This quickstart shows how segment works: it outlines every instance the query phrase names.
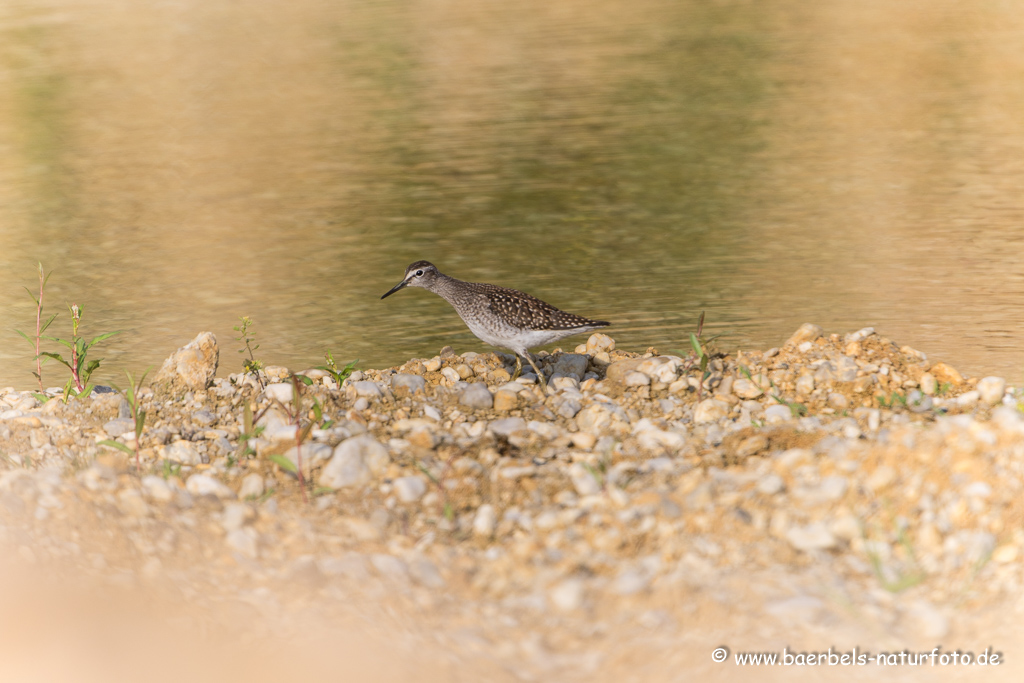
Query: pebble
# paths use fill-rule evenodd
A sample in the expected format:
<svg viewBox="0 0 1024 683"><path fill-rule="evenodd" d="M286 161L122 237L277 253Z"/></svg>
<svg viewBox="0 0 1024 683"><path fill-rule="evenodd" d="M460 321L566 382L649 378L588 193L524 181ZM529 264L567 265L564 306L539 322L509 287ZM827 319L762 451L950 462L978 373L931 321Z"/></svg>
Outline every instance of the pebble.
<svg viewBox="0 0 1024 683"><path fill-rule="evenodd" d="M174 492L171 487L163 478L153 475L145 475L141 481L142 489L150 499L158 502L165 503L172 501L175 497Z"/></svg>
<svg viewBox="0 0 1024 683"><path fill-rule="evenodd" d="M395 479L393 483L394 490L400 501L404 503L412 503L421 499L426 492L427 488L426 482L420 476L407 476Z"/></svg>
<svg viewBox="0 0 1024 683"><path fill-rule="evenodd" d="M1006 391L1006 380L1000 377L990 376L978 381L977 388L980 400L987 405L994 406L1001 403Z"/></svg>
<svg viewBox="0 0 1024 683"><path fill-rule="evenodd" d="M953 367L945 363L940 362L933 365L928 372L940 383L949 383L955 386L964 382L962 375Z"/></svg>
<svg viewBox="0 0 1024 683"><path fill-rule="evenodd" d="M585 592L585 587L582 580L575 578L571 578L562 581L551 588L549 592L549 596L552 603L555 608L562 612L571 612L580 609L583 603Z"/></svg>
<svg viewBox="0 0 1024 683"><path fill-rule="evenodd" d="M264 479L259 473L251 473L244 476L237 496L242 499L258 498L262 496L265 490Z"/></svg>
<svg viewBox="0 0 1024 683"><path fill-rule="evenodd" d="M201 456L196 449L192 447L191 443L183 440L177 440L162 448L162 457L167 460L185 465L194 465L202 462Z"/></svg>
<svg viewBox="0 0 1024 683"><path fill-rule="evenodd" d="M232 490L223 483L211 476L204 474L193 474L187 479L185 488L187 492L195 496L212 495L223 500L233 499L237 496Z"/></svg>
<svg viewBox="0 0 1024 683"><path fill-rule="evenodd" d="M459 399L460 404L472 409L483 410L492 408L493 404L493 397L485 383L470 383L462 392Z"/></svg>
<svg viewBox="0 0 1024 683"><path fill-rule="evenodd" d="M586 353L590 355L594 355L599 352L609 352L615 349L615 341L608 335L601 333L593 333L588 339L586 346Z"/></svg>
<svg viewBox="0 0 1024 683"><path fill-rule="evenodd" d="M772 473L764 476L759 479L756 485L756 489L761 493L765 495L774 495L784 490L785 486L784 480L777 474Z"/></svg>
<svg viewBox="0 0 1024 683"><path fill-rule="evenodd" d="M822 336L823 330L820 326L809 323L804 323L798 329L785 343L786 346L797 346L804 342L813 341Z"/></svg>
<svg viewBox="0 0 1024 683"><path fill-rule="evenodd" d="M578 495L583 496L595 495L602 490L601 485L590 470L579 463L575 463L569 467L569 475L573 485Z"/></svg>
<svg viewBox="0 0 1024 683"><path fill-rule="evenodd" d="M920 377L919 384L920 390L926 395L931 396L936 393L938 386L938 381L933 374L926 372Z"/></svg>
<svg viewBox="0 0 1024 683"><path fill-rule="evenodd" d="M698 403L694 413L693 420L695 424L705 424L715 422L725 417L728 413L730 409L729 404L717 399L706 399Z"/></svg>
<svg viewBox="0 0 1024 683"><path fill-rule="evenodd" d="M496 435L507 438L515 432L527 430L527 423L523 418L517 417L510 417L491 421L488 425L489 431Z"/></svg>
<svg viewBox="0 0 1024 683"><path fill-rule="evenodd" d="M367 380L353 382L349 384L356 396L372 400L380 399L385 395L381 388L376 382Z"/></svg>
<svg viewBox="0 0 1024 683"><path fill-rule="evenodd" d="M785 533L785 538L795 549L806 552L829 549L837 546L837 539L823 522L813 522L807 525L790 527Z"/></svg>
<svg viewBox="0 0 1024 683"><path fill-rule="evenodd" d="M239 529L252 522L256 517L256 513L252 506L248 504L239 502L234 502L226 505L221 514L220 523L227 533Z"/></svg>
<svg viewBox="0 0 1024 683"><path fill-rule="evenodd" d="M191 391L203 391L212 384L217 370L219 355L219 349L215 335L211 332L202 332L186 345L180 348L164 361L160 369L153 378L153 386L159 393L180 396Z"/></svg>
<svg viewBox="0 0 1024 683"><path fill-rule="evenodd" d="M735 379L732 385L732 390L735 395L743 399L754 399L761 396L765 391L754 382L745 378Z"/></svg>
<svg viewBox="0 0 1024 683"><path fill-rule="evenodd" d="M390 461L388 449L371 436L361 435L344 440L337 446L331 459L320 472L318 484L337 489L369 484L374 474L382 472Z"/></svg>
<svg viewBox="0 0 1024 683"><path fill-rule="evenodd" d="M117 418L106 422L102 427L109 437L113 439L126 435L134 435L134 421L128 418Z"/></svg>
<svg viewBox="0 0 1024 683"><path fill-rule="evenodd" d="M496 512L493 506L489 504L483 504L478 508L473 520L473 531L475 535L482 537L489 538L494 534L498 520Z"/></svg>
<svg viewBox="0 0 1024 683"><path fill-rule="evenodd" d="M269 400L275 400L285 404L291 403L294 391L293 385L289 382L283 383L270 384L265 387L263 394Z"/></svg>
<svg viewBox="0 0 1024 683"><path fill-rule="evenodd" d="M770 406L765 409L764 413L765 423L772 424L790 421L795 418L792 410L788 405L776 404Z"/></svg>
<svg viewBox="0 0 1024 683"><path fill-rule="evenodd" d="M493 397L493 409L497 412L507 412L515 409L518 405L518 397L516 392L503 390L498 390Z"/></svg>

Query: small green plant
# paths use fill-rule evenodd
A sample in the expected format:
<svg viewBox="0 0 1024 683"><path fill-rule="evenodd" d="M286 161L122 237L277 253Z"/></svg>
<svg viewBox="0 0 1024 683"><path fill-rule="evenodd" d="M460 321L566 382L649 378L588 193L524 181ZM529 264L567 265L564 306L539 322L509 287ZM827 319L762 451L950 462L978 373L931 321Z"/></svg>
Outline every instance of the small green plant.
<svg viewBox="0 0 1024 683"><path fill-rule="evenodd" d="M888 398L883 394L877 395L876 400L881 408L894 408L897 404L907 409L908 405L908 401L906 396L902 393L897 391L893 391Z"/></svg>
<svg viewBox="0 0 1024 683"><path fill-rule="evenodd" d="M124 371L128 381L127 389L122 391L115 383L114 388L124 395L129 407L134 426L135 437L134 442L134 448L113 440L102 440L99 445L106 445L123 451L130 455L134 453L136 464L136 473L140 473L140 440L146 417L146 412L141 409L139 392L150 368L147 368L137 382L129 371Z"/></svg>
<svg viewBox="0 0 1024 683"><path fill-rule="evenodd" d="M235 454L235 459L239 461L250 455L255 455L256 453L248 441L258 438L265 428L264 426L255 424L266 410L262 411L254 418L252 409L248 402L246 402L243 411L243 427L238 439L238 449Z"/></svg>
<svg viewBox="0 0 1024 683"><path fill-rule="evenodd" d="M950 382L940 382L937 386L935 394L937 396L943 396L951 392L953 388L953 384Z"/></svg>
<svg viewBox="0 0 1024 683"><path fill-rule="evenodd" d="M318 366L318 369L324 370L328 372L339 388L343 383L352 373L356 364L359 362L359 358L349 363L343 368L339 369L331 351L327 350L325 353L326 366Z"/></svg>
<svg viewBox="0 0 1024 683"><path fill-rule="evenodd" d="M172 476L176 477L180 477L180 473L182 465L178 462L173 462L166 459L163 462L163 478L166 480Z"/></svg>
<svg viewBox="0 0 1024 683"><path fill-rule="evenodd" d="M913 548L904 528L900 528L897 532L897 542L904 548L911 565L909 571L895 571L895 578L888 578L881 556L872 550L866 550L875 576L884 589L892 593L898 593L920 584L927 578L927 574L920 566ZM867 538L862 530L862 537L867 542Z"/></svg>
<svg viewBox="0 0 1024 683"><path fill-rule="evenodd" d="M713 341L717 339L718 335L707 339L703 339L703 330L706 313L702 311L699 317L696 332L690 332L689 337L692 353L687 352L677 349L673 349L676 353L687 356L687 370L697 367L701 375L698 385L698 401L702 398L704 384L711 375L709 365L711 358L716 353L709 348Z"/></svg>
<svg viewBox="0 0 1024 683"><path fill-rule="evenodd" d="M30 337L20 330L14 330L33 346L35 351L36 371L32 373L37 379L40 393L32 395L44 403L49 397L45 396L42 378L42 366L46 359L40 348L40 342L45 331L57 316L56 312L43 322L43 307L44 289L50 275L45 273L41 263L38 263L38 296L26 287L26 291L36 304L36 331L34 336Z"/></svg>
<svg viewBox="0 0 1024 683"><path fill-rule="evenodd" d="M269 458L285 470L296 474L302 494L304 502L308 502L307 489L302 466L302 447L316 423L305 418L307 411L304 407L303 387L312 384L312 380L307 377L293 373L290 378L292 389L292 400L290 405L286 405L277 399L273 399L273 403L280 407L288 416L295 427L296 463L281 455L273 455ZM322 411L318 401L314 398L315 413L322 419Z"/></svg>
<svg viewBox="0 0 1024 683"><path fill-rule="evenodd" d="M264 362L256 359L254 354L261 346L256 342L255 333L249 329L254 325L254 321L248 316L242 316L240 319L241 324L232 328L240 333L235 339L244 344L244 348L237 351L241 354L248 354L248 358L243 358L243 367L246 374L253 374L261 390L265 389L265 384L260 373L264 368Z"/></svg>
<svg viewBox="0 0 1024 683"><path fill-rule="evenodd" d="M69 304L68 307L72 317L72 336L70 340L53 337L43 337L67 347L70 351L70 357L67 361L59 353L47 352L42 352L42 355L54 359L67 367L72 375L63 389L63 400L66 404L70 398L90 394L92 390L90 379L94 371L99 368L102 359L87 360L89 350L99 343L121 332L117 331L100 334L89 341L79 335L79 329L83 310L78 304Z"/></svg>
<svg viewBox="0 0 1024 683"><path fill-rule="evenodd" d="M769 379L769 387L772 391L768 395L779 404L787 406L794 417L802 417L808 414L808 409L804 404L794 401L788 401L781 397L780 393L773 381ZM750 381L761 390L762 396L765 392L761 384L754 380L750 371L745 365L740 365L740 371ZM760 424L754 426L761 426Z"/></svg>

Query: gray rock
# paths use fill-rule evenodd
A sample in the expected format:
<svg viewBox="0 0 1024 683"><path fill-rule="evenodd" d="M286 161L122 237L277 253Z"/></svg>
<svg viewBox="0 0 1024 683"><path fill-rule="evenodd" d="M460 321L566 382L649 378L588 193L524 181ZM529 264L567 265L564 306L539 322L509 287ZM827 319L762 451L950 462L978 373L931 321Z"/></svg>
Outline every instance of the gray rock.
<svg viewBox="0 0 1024 683"><path fill-rule="evenodd" d="M837 380L845 382L851 382L857 379L857 375L859 368L854 358L842 354L838 359L836 363L836 368Z"/></svg>
<svg viewBox="0 0 1024 683"><path fill-rule="evenodd" d="M231 489L217 479L205 474L192 474L186 482L186 491L195 496L212 495L223 500L233 499L237 496Z"/></svg>
<svg viewBox="0 0 1024 683"><path fill-rule="evenodd" d="M480 382L469 384L462 392L459 399L459 403L470 408L483 410L490 409L493 405L493 397L485 384Z"/></svg>
<svg viewBox="0 0 1024 683"><path fill-rule="evenodd" d="M211 332L202 332L194 339L166 359L153 379L153 386L158 393L178 397L190 391L204 391L214 380L219 360L219 350L216 338Z"/></svg>
<svg viewBox="0 0 1024 683"><path fill-rule="evenodd" d="M555 404L555 411L558 415L567 419L571 419L577 415L582 409L582 404L578 400L568 397L559 399Z"/></svg>
<svg viewBox="0 0 1024 683"><path fill-rule="evenodd" d="M182 440L177 440L162 448L162 457L166 460L183 464L190 465L200 464L202 461L200 454L191 446L190 442Z"/></svg>
<svg viewBox="0 0 1024 683"><path fill-rule="evenodd" d="M421 394L425 393L426 381L422 376L412 374L401 373L391 376L391 388L396 391L402 388L412 394Z"/></svg>
<svg viewBox="0 0 1024 683"><path fill-rule="evenodd" d="M427 588L434 589L439 589L444 587L446 583L443 577L434 563L426 558L418 558L411 561L408 566L409 572L415 581Z"/></svg>
<svg viewBox="0 0 1024 683"><path fill-rule="evenodd" d="M586 355L571 353L562 353L554 363L553 370L554 375L562 375L568 377L573 377L578 381L582 381L587 369L589 360Z"/></svg>
<svg viewBox="0 0 1024 683"><path fill-rule="evenodd" d="M506 437L506 438L515 432L527 429L527 423L523 418L515 417L510 417L491 421L488 425L488 429L496 435Z"/></svg>
<svg viewBox="0 0 1024 683"><path fill-rule="evenodd" d="M258 498L264 494L265 488L264 478L258 473L253 472L247 475L243 478L238 495L240 499Z"/></svg>
<svg viewBox="0 0 1024 683"><path fill-rule="evenodd" d="M301 447L301 452L303 472L304 476L309 476L313 467L331 458L333 450L329 444L318 442L306 442ZM282 455L298 467L299 451L294 445Z"/></svg>
<svg viewBox="0 0 1024 683"><path fill-rule="evenodd" d="M319 477L319 484L337 489L368 484L374 475L383 472L390 460L387 448L368 435L360 435L346 440L337 446L331 459L323 468Z"/></svg>
<svg viewBox="0 0 1024 683"><path fill-rule="evenodd" d="M351 388L358 397L365 398L371 400L383 398L384 394L379 385L375 382L367 380L352 382L346 385Z"/></svg>
<svg viewBox="0 0 1024 683"><path fill-rule="evenodd" d="M624 384L628 387L648 386L651 382L650 378L645 374L638 371L629 371L624 378Z"/></svg>
<svg viewBox="0 0 1024 683"><path fill-rule="evenodd" d="M217 416L209 410L204 409L193 412L191 418L193 423L203 426L208 426L216 422Z"/></svg>
<svg viewBox="0 0 1024 683"><path fill-rule="evenodd" d="M134 420L127 418L116 418L105 423L103 426L104 431L113 439L128 434L134 435Z"/></svg>
<svg viewBox="0 0 1024 683"><path fill-rule="evenodd" d="M412 503L421 499L426 492L427 486L423 479L417 476L407 476L395 479L393 483L393 488L399 500L404 503Z"/></svg>

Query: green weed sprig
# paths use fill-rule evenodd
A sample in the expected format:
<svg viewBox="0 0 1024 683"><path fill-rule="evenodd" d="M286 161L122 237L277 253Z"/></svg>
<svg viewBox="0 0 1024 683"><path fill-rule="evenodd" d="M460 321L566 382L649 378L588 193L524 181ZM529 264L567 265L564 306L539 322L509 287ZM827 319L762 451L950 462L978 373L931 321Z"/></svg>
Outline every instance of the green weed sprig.
<svg viewBox="0 0 1024 683"><path fill-rule="evenodd" d="M232 328L240 333L235 339L244 344L244 348L237 351L241 354L248 354L248 358L243 358L243 366L245 373L254 375L261 390L265 389L265 385L260 373L264 368L264 362L255 358L254 352L260 348L260 344L256 343L255 334L250 332L250 328L253 326L254 322L249 316L243 316L240 318L241 324Z"/></svg>
<svg viewBox="0 0 1024 683"><path fill-rule="evenodd" d="M70 340L53 337L42 337L49 340L54 341L68 348L70 352L70 359L66 360L59 353L45 352L40 354L53 359L68 367L71 377L65 385L63 393L63 400L66 404L70 398L90 394L92 390L90 379L93 373L100 365L102 359L87 360L89 350L97 344L121 332L117 331L100 334L89 341L79 335L79 330L83 309L77 304L69 304L68 307L72 317L72 336Z"/></svg>
<svg viewBox="0 0 1024 683"><path fill-rule="evenodd" d="M103 440L98 444L109 446L120 450L130 455L134 453L136 464L136 473L140 473L140 440L146 417L146 412L141 409L139 392L150 368L147 368L137 382L129 371L124 371L128 381L127 389L123 391L112 382L113 387L124 395L129 406L134 426L134 449L114 440Z"/></svg>
<svg viewBox="0 0 1024 683"><path fill-rule="evenodd" d="M43 333L57 316L56 312L44 322L42 321L44 289L50 275L45 273L41 263L37 263L39 282L38 296L26 287L26 291L36 304L36 332L34 336L30 337L20 330L14 330L33 346L35 351L36 371L32 374L37 378L40 394L36 397L45 402L46 398L43 394L44 388L41 375L42 367L46 357L41 353L40 344Z"/></svg>

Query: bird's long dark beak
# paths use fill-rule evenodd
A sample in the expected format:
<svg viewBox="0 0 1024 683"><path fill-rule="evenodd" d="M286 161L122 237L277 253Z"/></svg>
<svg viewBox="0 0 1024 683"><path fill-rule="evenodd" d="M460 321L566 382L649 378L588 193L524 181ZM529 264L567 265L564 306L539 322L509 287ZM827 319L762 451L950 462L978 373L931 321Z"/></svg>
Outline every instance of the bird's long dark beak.
<svg viewBox="0 0 1024 683"><path fill-rule="evenodd" d="M382 294L381 300L406 287L408 283L408 280L403 280L383 295Z"/></svg>

